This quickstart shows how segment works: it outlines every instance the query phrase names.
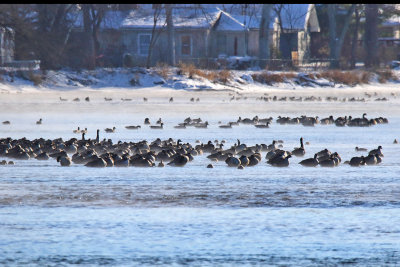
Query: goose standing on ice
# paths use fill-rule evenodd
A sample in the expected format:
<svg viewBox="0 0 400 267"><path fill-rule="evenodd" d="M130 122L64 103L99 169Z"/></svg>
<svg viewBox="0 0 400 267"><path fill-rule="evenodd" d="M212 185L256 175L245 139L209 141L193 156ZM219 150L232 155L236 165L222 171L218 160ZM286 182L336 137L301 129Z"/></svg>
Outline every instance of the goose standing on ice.
<svg viewBox="0 0 400 267"><path fill-rule="evenodd" d="M316 153L313 158L309 158L304 160L298 163L301 164L303 166L311 167L315 167L319 164L319 160L317 159L318 155L317 153Z"/></svg>
<svg viewBox="0 0 400 267"><path fill-rule="evenodd" d="M134 130L138 130L136 129L141 128L141 126L139 125L135 126L125 126L126 129Z"/></svg>
<svg viewBox="0 0 400 267"><path fill-rule="evenodd" d="M11 124L10 123L10 121L3 121L2 124L7 125Z"/></svg>
<svg viewBox="0 0 400 267"><path fill-rule="evenodd" d="M303 138L301 136L300 141L301 146L299 148L295 148L292 152L293 155L298 156L303 156L305 155L305 151L303 142Z"/></svg>
<svg viewBox="0 0 400 267"><path fill-rule="evenodd" d="M113 129L109 128L107 128L106 127L105 132L110 133L114 133L116 129L116 127L111 128Z"/></svg>
<svg viewBox="0 0 400 267"><path fill-rule="evenodd" d="M157 125L150 126L151 129L163 129L164 122L163 124L162 122L159 126Z"/></svg>
<svg viewBox="0 0 400 267"><path fill-rule="evenodd" d="M36 122L37 126L38 125L42 124L42 118L41 118L37 121Z"/></svg>

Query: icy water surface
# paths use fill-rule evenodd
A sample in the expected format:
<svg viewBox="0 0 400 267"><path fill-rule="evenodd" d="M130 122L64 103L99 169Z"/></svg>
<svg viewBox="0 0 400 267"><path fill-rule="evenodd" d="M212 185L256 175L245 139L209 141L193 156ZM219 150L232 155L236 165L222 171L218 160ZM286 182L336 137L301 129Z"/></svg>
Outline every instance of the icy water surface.
<svg viewBox="0 0 400 267"><path fill-rule="evenodd" d="M225 123L236 119L240 113L226 111L212 115L210 111L191 113L153 111L149 117L153 122L161 116L166 124L165 130L151 130L146 126L137 131L126 130L123 126L142 124L147 114L137 108L126 112L111 114L109 109L80 109L69 111L43 112L47 107L40 106L41 112L25 109L19 114L2 112L1 120L12 120L11 126L0 125L0 137L61 138L78 137L71 132L78 127L90 129L86 137L95 137L95 129L116 126L117 132L113 134L101 133L101 138L126 141L154 140L158 137L165 139L170 137L194 144L197 139L202 141L226 139L228 147L239 139L248 145L259 143L271 143L273 139L284 139L284 149L291 150L299 145L300 136L307 142L305 158L292 157L289 168L274 168L265 163L265 152L259 165L241 170L228 168L224 162L213 163L214 169L205 168L210 162L205 155L197 157L183 168L115 168L93 169L77 165L62 169L54 160L42 162L34 160L16 161L16 166L0 166L0 265L17 265L60 266L77 264L90 265L106 264L127 266L136 265L206 265L211 266L254 265L314 266L321 265L398 266L400 262L400 170L398 146L391 143L400 137L400 117L386 113L367 114L371 117L387 116L390 123L366 128L323 126L312 127L271 125L271 129L259 129L252 126L241 126L231 129L218 129L218 121ZM374 148L382 144L384 156L382 165L354 168L344 165L334 168L307 168L300 166L298 162L325 148L339 153L344 161L362 153L354 151L355 146ZM209 129L195 129L177 130L172 127L189 115L210 121ZM300 114L287 114L276 112L259 114L263 117ZM362 115L351 111L339 111L332 115ZM303 113L323 117L328 115L322 109L320 113ZM33 122L43 116L43 125L38 126ZM257 115L249 112L248 117Z"/></svg>

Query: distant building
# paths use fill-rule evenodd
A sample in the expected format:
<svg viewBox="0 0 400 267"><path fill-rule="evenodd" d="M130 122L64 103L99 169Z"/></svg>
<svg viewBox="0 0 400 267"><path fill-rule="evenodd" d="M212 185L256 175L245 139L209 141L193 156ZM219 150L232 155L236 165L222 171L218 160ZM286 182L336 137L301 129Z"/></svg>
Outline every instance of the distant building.
<svg viewBox="0 0 400 267"><path fill-rule="evenodd" d="M222 57L257 57L259 52L259 28L261 19L259 15L249 16L238 13L228 13L215 6L211 5L201 8L196 8L196 5L176 5L173 10L173 19L175 34L175 44L176 62L182 61L198 63ZM107 12L99 36L101 56L105 59L114 60L113 65L122 65L122 54L130 54L135 65L142 66L146 65L148 55L151 49L151 65L167 60L167 38L165 12L163 8L156 19L157 23L154 28L154 16L156 9L151 5L145 5L149 7L135 10L130 12L113 11ZM306 61L310 56L312 35L320 30L314 5L302 4L293 4L282 10L281 16L282 26L273 11L271 12L270 31L270 46L273 57L291 60L294 54L299 61ZM83 31L82 18L77 20L74 33L78 35ZM152 46L152 36L157 39Z"/></svg>

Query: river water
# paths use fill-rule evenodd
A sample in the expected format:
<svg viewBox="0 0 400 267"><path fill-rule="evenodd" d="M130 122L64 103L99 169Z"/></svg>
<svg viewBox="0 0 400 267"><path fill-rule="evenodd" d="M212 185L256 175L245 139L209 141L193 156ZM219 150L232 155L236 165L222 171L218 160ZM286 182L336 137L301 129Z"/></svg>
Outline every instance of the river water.
<svg viewBox="0 0 400 267"><path fill-rule="evenodd" d="M238 140L249 145L264 143L269 144L275 139L282 139L287 150L298 147L300 137L311 144L305 146L306 154L304 158L292 157L288 168L276 168L266 164L265 155L258 165L241 170L230 168L223 162L213 162L214 169L205 168L211 161L204 155L198 156L183 168L138 168L134 167L93 169L78 165L62 169L55 160L39 161L33 159L24 161L15 160L15 166L0 166L0 265L66 266L75 264L92 265L106 264L124 266L183 265L210 266L255 265L314 266L321 265L398 266L400 262L400 168L398 148L392 141L400 135L400 116L384 106L372 106L368 117L387 116L390 123L366 128L326 126L304 127L300 125L283 126L273 123L269 129L259 129L252 126L241 125L230 129L220 129L218 122L234 121L239 117L293 115L343 115L362 116L362 104L340 104L324 109L322 105L302 103L297 106L275 106L270 110L258 102L235 106L217 102L203 103L191 109L188 103L166 108L169 104L110 103L106 104L84 103L67 103L64 107L56 101L36 103L26 99L18 108L10 102L2 102L1 120L11 120L11 126L0 125L0 137L35 139L39 137L67 139L80 136L71 132L79 126L89 130L87 137L95 138L96 130L116 126L116 133L101 132L101 138L111 138L115 142L175 138L195 145L196 140L203 142L225 139L227 148ZM355 146L372 149L383 145L384 158L380 165L356 168L345 165L333 168L306 168L296 163L325 148L339 153L344 161L365 154L354 150ZM190 115L210 121L209 129L173 129L174 125ZM153 122L162 116L165 126L164 130L152 130L142 124L146 116ZM142 129L135 131L125 129L124 125L142 125ZM42 126L34 124L40 117L44 118Z"/></svg>

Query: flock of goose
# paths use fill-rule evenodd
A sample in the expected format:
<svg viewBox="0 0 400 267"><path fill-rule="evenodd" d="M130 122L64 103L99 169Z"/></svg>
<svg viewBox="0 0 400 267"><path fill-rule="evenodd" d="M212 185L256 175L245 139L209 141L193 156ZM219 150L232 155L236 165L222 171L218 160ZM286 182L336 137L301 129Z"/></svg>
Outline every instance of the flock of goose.
<svg viewBox="0 0 400 267"><path fill-rule="evenodd" d="M266 152L265 158L270 166L283 167L289 166L289 160L292 156L303 157L306 153L302 137L300 140L300 146L290 151L283 150L282 140L274 141L270 144L258 144L251 146L241 143L240 140L228 149L224 149L225 140L203 143L193 146L189 143L183 143L179 138L176 142L172 137L166 140L157 139L150 143L145 140L138 142L119 142L114 144L111 139L100 141L99 134L99 129L95 139L85 139L85 132L80 140L73 138L66 141L60 138L52 140L39 139L29 140L25 138L18 139L6 138L0 139L0 157L22 160L34 159L41 160L55 159L62 166L68 166L72 164L81 164L88 167L126 167L130 166L143 167L152 167L156 166L161 167L165 166L164 162L171 166L183 167L197 156L208 152L207 158L213 161L223 161L230 167L243 168L257 165L262 159L262 153ZM332 153L327 148L315 154L313 158L302 160L299 164L309 167L319 166L324 167L336 167L343 161L337 152ZM369 151L368 156L354 157L345 162L352 166L373 165L382 162L382 146L377 147L379 148ZM15 162L3 160L0 165L14 164ZM363 151L367 150L356 147L356 151ZM214 168L211 163L206 168Z"/></svg>
<svg viewBox="0 0 400 267"><path fill-rule="evenodd" d="M304 126L315 126L316 124L327 125L333 124L339 127L349 126L350 127L366 127L381 124L387 124L389 119L382 117L372 118L368 119L365 112L361 118L352 118L352 116L338 117L336 119L332 116L321 119L317 116L313 117L303 115L299 117L292 117L294 118L278 116L275 122L280 125L293 125L300 124ZM269 126L273 121L273 117L261 118L257 115L252 118L244 118L240 117L235 121L231 121L226 124L219 125L219 128L232 128L232 126L236 126L241 124L248 125L253 125L257 128L269 128ZM208 128L209 122L207 121L203 122L202 118L193 118L188 117L181 123L177 123L179 124L173 127L176 129L185 129L191 126L195 128ZM150 129L164 129L164 123L160 117L157 121L155 125L151 125L150 118L144 118L144 125L149 125ZM129 125L124 127L129 130L137 130L141 128L141 125ZM81 130L79 126L77 129L73 130L73 133L87 133L87 128ZM105 132L110 133L114 133L116 130L116 126L104 129ZM5 125L9 125L12 123L8 120L1 123ZM42 117L35 123L39 125L42 124ZM223 124L220 120L218 123Z"/></svg>

